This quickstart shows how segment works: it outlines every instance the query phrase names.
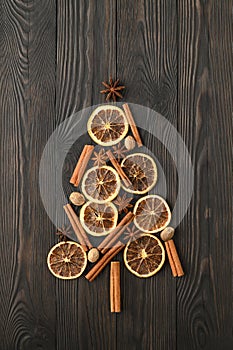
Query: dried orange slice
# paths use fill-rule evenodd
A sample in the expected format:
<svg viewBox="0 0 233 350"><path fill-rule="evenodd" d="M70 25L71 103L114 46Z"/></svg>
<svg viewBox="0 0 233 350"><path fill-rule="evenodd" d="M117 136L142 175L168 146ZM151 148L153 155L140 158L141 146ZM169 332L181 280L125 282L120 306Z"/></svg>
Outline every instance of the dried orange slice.
<svg viewBox="0 0 233 350"><path fill-rule="evenodd" d="M48 255L47 259L47 263L48 267L52 274L58 278L63 279L73 279L78 277L82 274L86 267L87 263L87 257L85 252L79 244L75 242L68 241L66 242L61 242L52 247Z"/></svg>
<svg viewBox="0 0 233 350"><path fill-rule="evenodd" d="M146 154L142 153L135 153L127 156L122 160L121 165L125 173L129 179L131 181L132 185L128 187L122 185L125 191L132 193L139 194L143 194L147 192L154 187L157 181L157 167L153 158Z"/></svg>
<svg viewBox="0 0 233 350"><path fill-rule="evenodd" d="M105 146L110 146L116 144L125 137L128 131L128 123L123 110L115 106L111 105L103 105L96 108L92 113L88 121L87 125L87 129L89 134L93 141L100 145Z"/></svg>
<svg viewBox="0 0 233 350"><path fill-rule="evenodd" d="M96 166L98 167L93 167L88 170L84 175L82 183L82 191L86 198L91 201L97 203L105 203L114 199L118 194L120 190L120 179L118 174L115 169L109 166L104 166L100 167Z"/></svg>
<svg viewBox="0 0 233 350"><path fill-rule="evenodd" d="M158 232L164 229L169 223L171 219L171 214L170 209L168 205L164 199L157 195L150 195L140 198L136 203L134 209L134 216L135 214L134 223L138 229L148 233L153 233Z"/></svg>
<svg viewBox="0 0 233 350"><path fill-rule="evenodd" d="M84 229L90 234L94 236L102 236L106 235L112 231L116 227L118 218L118 213L117 209L114 204L110 202L102 204L90 202L85 203L80 210L80 221Z"/></svg>
<svg viewBox="0 0 233 350"><path fill-rule="evenodd" d="M158 272L164 264L165 258L165 252L164 248L162 244L158 238L152 235L148 234L143 234L138 238L128 243L125 248L124 253L124 261L126 266L130 272L137 276L142 278L146 278L152 276Z"/></svg>

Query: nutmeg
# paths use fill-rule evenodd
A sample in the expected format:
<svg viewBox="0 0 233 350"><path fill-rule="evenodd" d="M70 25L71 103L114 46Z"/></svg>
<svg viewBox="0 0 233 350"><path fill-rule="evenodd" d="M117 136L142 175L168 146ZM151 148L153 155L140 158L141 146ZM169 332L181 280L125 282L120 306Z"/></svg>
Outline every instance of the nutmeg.
<svg viewBox="0 0 233 350"><path fill-rule="evenodd" d="M81 193L77 192L72 192L69 198L71 202L75 205L80 206L84 204L85 203L85 199L83 195Z"/></svg>
<svg viewBox="0 0 233 350"><path fill-rule="evenodd" d="M125 146L127 150L131 150L134 149L134 148L136 144L135 139L131 136L127 136L125 139Z"/></svg>
<svg viewBox="0 0 233 350"><path fill-rule="evenodd" d="M174 235L175 230L173 229L175 228L170 227L166 227L160 234L161 239L166 242L167 241L171 240Z"/></svg>
<svg viewBox="0 0 233 350"><path fill-rule="evenodd" d="M88 253L88 261L92 263L96 262L99 258L99 250L96 248L91 248Z"/></svg>

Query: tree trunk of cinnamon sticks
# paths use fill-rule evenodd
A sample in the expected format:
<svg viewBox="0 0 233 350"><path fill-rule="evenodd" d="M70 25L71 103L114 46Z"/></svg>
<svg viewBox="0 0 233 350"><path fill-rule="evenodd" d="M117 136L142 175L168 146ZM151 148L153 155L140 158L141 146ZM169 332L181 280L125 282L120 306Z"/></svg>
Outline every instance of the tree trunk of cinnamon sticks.
<svg viewBox="0 0 233 350"><path fill-rule="evenodd" d="M121 301L120 282L120 262L118 261L113 261L115 262L111 262L110 273L110 306L111 312L120 312L121 310Z"/></svg>

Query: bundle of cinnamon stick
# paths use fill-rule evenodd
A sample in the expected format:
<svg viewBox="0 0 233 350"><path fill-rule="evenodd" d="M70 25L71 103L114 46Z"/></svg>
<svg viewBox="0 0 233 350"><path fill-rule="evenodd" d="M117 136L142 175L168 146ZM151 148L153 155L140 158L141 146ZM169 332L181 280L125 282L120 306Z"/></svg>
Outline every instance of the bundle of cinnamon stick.
<svg viewBox="0 0 233 350"><path fill-rule="evenodd" d="M83 176L91 156L94 149L94 146L90 145L85 145L78 161L71 178L70 181L70 183L74 185L77 188Z"/></svg>
<svg viewBox="0 0 233 350"><path fill-rule="evenodd" d="M180 277L184 275L184 272L178 255L175 244L172 238L173 238L175 231L176 230L172 227L166 227L160 234L161 239L165 242L165 246L170 266L174 277Z"/></svg>
<svg viewBox="0 0 233 350"><path fill-rule="evenodd" d="M102 257L96 264L88 273L85 277L91 282L95 279L108 263L124 248L125 244L124 244L119 240L125 229L132 221L134 216L132 212L129 212L121 221L117 226L101 243L98 247L98 249L103 255Z"/></svg>

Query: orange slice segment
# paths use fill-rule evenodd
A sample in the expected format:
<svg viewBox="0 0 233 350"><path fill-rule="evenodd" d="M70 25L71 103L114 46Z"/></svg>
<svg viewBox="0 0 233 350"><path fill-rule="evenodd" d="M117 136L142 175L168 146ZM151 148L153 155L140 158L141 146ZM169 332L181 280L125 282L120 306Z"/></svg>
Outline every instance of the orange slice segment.
<svg viewBox="0 0 233 350"><path fill-rule="evenodd" d="M90 234L94 236L102 236L106 235L112 231L116 227L118 218L118 213L117 209L114 204L110 202L102 204L90 202L85 203L80 210L80 221L84 229Z"/></svg>
<svg viewBox="0 0 233 350"><path fill-rule="evenodd" d="M128 123L123 110L115 106L111 105L103 105L96 108L92 113L88 121L87 125L87 129L89 134L93 141L100 145L105 146L110 146L116 144L125 137L128 131Z"/></svg>
<svg viewBox="0 0 233 350"><path fill-rule="evenodd" d="M47 260L47 264L50 271L55 277L62 279L73 279L78 277L82 274L86 267L87 263L87 259L86 254L82 247L76 242L66 241L68 242L61 242L52 247L48 255Z"/></svg>
<svg viewBox="0 0 233 350"><path fill-rule="evenodd" d="M164 229L169 223L171 219L171 214L170 209L168 205L164 199L157 195L150 195L140 198L136 203L134 209L134 216L135 214L134 223L138 229L148 233L155 233L160 231Z"/></svg>
<svg viewBox="0 0 233 350"><path fill-rule="evenodd" d="M105 203L114 199L118 194L120 190L120 179L118 174L115 169L109 166L103 166L101 167L94 167L89 169L84 175L82 183L82 191L86 198L91 201L97 203Z"/></svg>
<svg viewBox="0 0 233 350"><path fill-rule="evenodd" d="M128 187L122 186L125 191L132 193L139 194L143 194L147 192L153 188L157 181L157 167L153 158L146 154L142 153L135 153L129 155L122 160L121 165L125 173L129 179L132 185Z"/></svg>
<svg viewBox="0 0 233 350"><path fill-rule="evenodd" d="M125 248L124 253L124 261L126 266L130 272L137 276L142 278L146 278L152 276L158 272L164 264L165 258L165 252L164 248L162 244L158 238L152 235L148 234L143 234L138 238L128 243Z"/></svg>

